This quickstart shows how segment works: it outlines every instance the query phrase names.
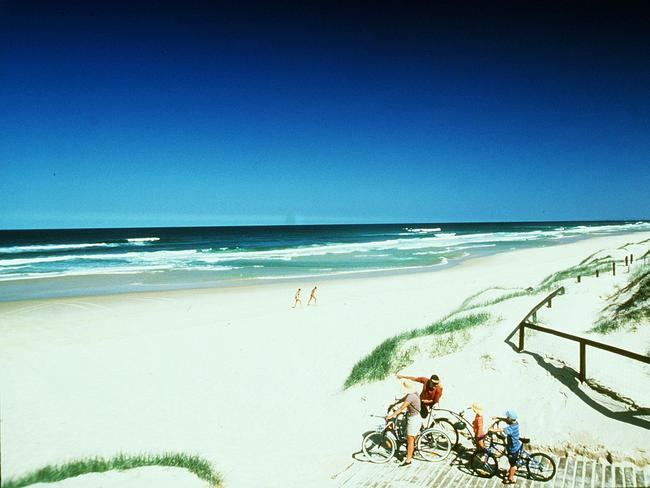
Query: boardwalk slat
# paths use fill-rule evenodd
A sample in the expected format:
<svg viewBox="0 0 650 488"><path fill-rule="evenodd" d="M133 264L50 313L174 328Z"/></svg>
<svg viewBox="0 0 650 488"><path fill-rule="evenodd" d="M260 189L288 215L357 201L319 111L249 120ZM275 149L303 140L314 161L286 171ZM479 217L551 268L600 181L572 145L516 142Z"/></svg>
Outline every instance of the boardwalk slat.
<svg viewBox="0 0 650 488"><path fill-rule="evenodd" d="M524 477L519 477L518 475L518 479L517 486L519 486L521 488L531 488L531 481L528 479Z"/></svg>
<svg viewBox="0 0 650 488"><path fill-rule="evenodd" d="M563 488L564 482L565 476L566 478L567 459L566 457L562 457L557 467L557 471L555 477L554 488Z"/></svg>
<svg viewBox="0 0 650 488"><path fill-rule="evenodd" d="M478 477L469 471L465 461L458 457L450 461L436 463L414 460L411 467L400 467L397 458L386 464L376 464L360 461L356 461L340 472L333 476L334 486L345 488L408 488L415 487L446 488L460 487L467 488L501 488L502 477L498 476L488 479ZM557 468L556 477L548 482L536 481L528 478L525 469L518 472L518 488L650 488L650 467L642 468L605 463L584 458L555 458ZM501 468L505 467L502 459Z"/></svg>
<svg viewBox="0 0 650 488"><path fill-rule="evenodd" d="M635 479L637 488L646 488L649 484L650 486L650 479L648 484L646 484L646 478L644 477L644 473L642 469L637 469L635 475L636 473Z"/></svg>
<svg viewBox="0 0 650 488"><path fill-rule="evenodd" d="M435 483L437 483L439 479L444 478L449 471L450 471L449 467L446 467L446 469L439 467L436 471L434 476L430 476L430 478L427 482L426 485L427 487L431 487L435 486Z"/></svg>
<svg viewBox="0 0 650 488"><path fill-rule="evenodd" d="M450 484L450 480L454 477L458 470L449 469L445 470L442 470L442 476L436 478L433 483L428 485L433 488L444 488L448 486L454 486Z"/></svg>
<svg viewBox="0 0 650 488"><path fill-rule="evenodd" d="M604 472L604 481L603 486L607 488L614 488L613 466L609 465L605 465Z"/></svg>
<svg viewBox="0 0 650 488"><path fill-rule="evenodd" d="M426 479L427 475L435 468L429 464L432 463L427 463L421 462L416 468L411 477L411 482L415 484L421 484L423 479Z"/></svg>
<svg viewBox="0 0 650 488"><path fill-rule="evenodd" d="M480 478L481 482L481 483L476 486L479 488L488 488L492 480Z"/></svg>
<svg viewBox="0 0 650 488"><path fill-rule="evenodd" d="M594 484L593 482L594 487L600 487L604 486L604 466L602 463L598 462L595 464L594 479Z"/></svg>
<svg viewBox="0 0 650 488"><path fill-rule="evenodd" d="M589 460L585 462L585 469L583 482L580 488L592 488L593 473L594 467L594 462Z"/></svg>
<svg viewBox="0 0 650 488"><path fill-rule="evenodd" d="M488 479L488 483L486 486L486 488L497 488L502 485L501 484L500 478L498 476L494 476L493 478Z"/></svg>
<svg viewBox="0 0 650 488"><path fill-rule="evenodd" d="M582 485L584 478L584 474L585 464L583 459L581 459L576 462L576 470L573 484L569 486L571 486L575 488L580 487L582 487Z"/></svg>
<svg viewBox="0 0 650 488"><path fill-rule="evenodd" d="M338 486L350 486L350 481L358 477L359 477L359 473L363 473L369 469L368 467L369 463L356 462L345 472L345 476L340 477ZM360 476L363 478L363 475Z"/></svg>
<svg viewBox="0 0 650 488"><path fill-rule="evenodd" d="M621 468L619 467L614 467L615 477L614 475L615 481L615 485L617 488L620 487L624 487L624 481L623 472Z"/></svg>
<svg viewBox="0 0 650 488"><path fill-rule="evenodd" d="M468 488L479 488L479 483L482 479L473 476L470 478L471 475L467 475L465 485Z"/></svg>
<svg viewBox="0 0 650 488"><path fill-rule="evenodd" d="M455 476L450 480L450 484L447 486L463 486L464 484L463 482L467 479L468 475L460 470L456 470L456 476Z"/></svg>
<svg viewBox="0 0 650 488"><path fill-rule="evenodd" d="M395 476L399 474L401 469L400 464L397 460L389 466L386 466L384 470L379 474L373 477L372 481L375 488L382 487L388 488L392 486L392 482Z"/></svg>
<svg viewBox="0 0 650 488"><path fill-rule="evenodd" d="M355 486L369 488L374 488L385 479L389 478L391 473L394 469L396 465L392 461L386 464L377 465L376 469L369 471L367 476L365 480L359 480L363 481Z"/></svg>
<svg viewBox="0 0 650 488"><path fill-rule="evenodd" d="M565 478L563 486L565 488L573 488L573 482L575 477L576 471L576 462L571 458L567 458L567 469Z"/></svg>

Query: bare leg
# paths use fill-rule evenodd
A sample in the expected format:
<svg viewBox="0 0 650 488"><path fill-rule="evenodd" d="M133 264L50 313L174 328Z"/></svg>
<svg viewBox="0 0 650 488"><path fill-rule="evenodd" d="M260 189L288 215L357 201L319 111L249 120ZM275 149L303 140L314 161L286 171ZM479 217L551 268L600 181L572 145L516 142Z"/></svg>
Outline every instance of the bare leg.
<svg viewBox="0 0 650 488"><path fill-rule="evenodd" d="M414 448L415 436L407 436L407 452L406 463L410 463L412 459L414 451Z"/></svg>

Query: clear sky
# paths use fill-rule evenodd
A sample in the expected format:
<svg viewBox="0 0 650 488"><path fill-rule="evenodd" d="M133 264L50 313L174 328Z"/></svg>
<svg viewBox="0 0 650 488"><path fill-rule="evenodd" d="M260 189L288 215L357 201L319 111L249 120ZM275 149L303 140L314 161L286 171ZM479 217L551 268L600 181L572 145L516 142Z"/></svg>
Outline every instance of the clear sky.
<svg viewBox="0 0 650 488"><path fill-rule="evenodd" d="M133 2L21 2L0 2L0 228L26 228L331 223L608 219L649 218L650 174L650 22L640 3L612 2L609 7L563 2L516 2L517 7L486 2L479 8L463 2L326 3L247 2L177 2L172 5Z"/></svg>

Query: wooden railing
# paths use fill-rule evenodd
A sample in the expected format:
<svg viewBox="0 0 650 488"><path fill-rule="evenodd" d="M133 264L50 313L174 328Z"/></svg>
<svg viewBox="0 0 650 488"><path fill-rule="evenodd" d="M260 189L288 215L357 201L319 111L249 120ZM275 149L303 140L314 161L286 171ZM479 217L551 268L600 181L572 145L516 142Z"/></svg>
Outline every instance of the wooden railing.
<svg viewBox="0 0 650 488"><path fill-rule="evenodd" d="M509 337L508 341L518 330L519 334L518 352L523 352L525 344L525 329L527 328L571 340L579 343L580 366L579 373L579 380L583 383L586 379L586 346L588 346L607 351L648 364L650 364L650 357L646 356L613 346L581 337L531 323L536 320L537 311L545 305L550 308L551 307L552 299L556 296L564 294L564 287L560 287L545 298L528 313ZM532 322L528 321L532 318Z"/></svg>

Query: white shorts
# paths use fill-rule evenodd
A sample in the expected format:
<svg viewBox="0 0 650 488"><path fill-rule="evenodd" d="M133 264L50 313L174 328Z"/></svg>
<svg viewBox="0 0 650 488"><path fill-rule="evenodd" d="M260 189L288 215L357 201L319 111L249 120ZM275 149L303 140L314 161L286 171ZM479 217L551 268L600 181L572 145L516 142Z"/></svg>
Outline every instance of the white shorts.
<svg viewBox="0 0 650 488"><path fill-rule="evenodd" d="M406 436L416 436L419 434L422 424L422 419L420 415L407 416L407 423Z"/></svg>

